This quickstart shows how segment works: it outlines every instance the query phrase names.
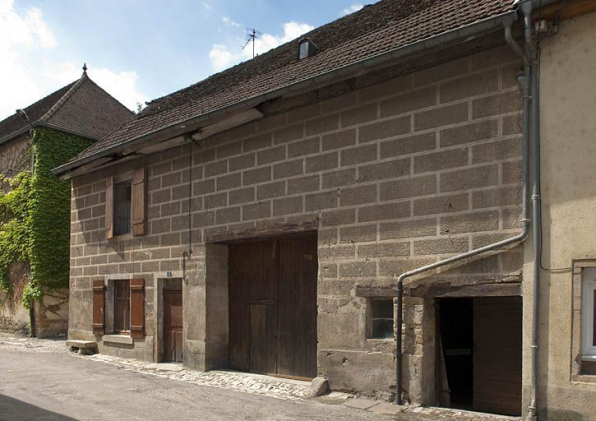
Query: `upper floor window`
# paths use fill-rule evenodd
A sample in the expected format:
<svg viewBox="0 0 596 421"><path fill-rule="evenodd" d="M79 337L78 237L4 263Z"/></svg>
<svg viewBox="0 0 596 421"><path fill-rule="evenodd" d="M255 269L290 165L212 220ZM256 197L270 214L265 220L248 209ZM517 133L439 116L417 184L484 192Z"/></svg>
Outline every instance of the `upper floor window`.
<svg viewBox="0 0 596 421"><path fill-rule="evenodd" d="M132 233L133 236L145 235L146 217L146 203L145 168L138 168L132 172L132 178L111 176L106 179L106 239L110 239L116 236Z"/></svg>
<svg viewBox="0 0 596 421"><path fill-rule="evenodd" d="M131 199L132 183L129 181L115 184L114 189L114 205L113 209L114 215L113 214L114 222L114 235L120 235L129 234L131 231Z"/></svg>

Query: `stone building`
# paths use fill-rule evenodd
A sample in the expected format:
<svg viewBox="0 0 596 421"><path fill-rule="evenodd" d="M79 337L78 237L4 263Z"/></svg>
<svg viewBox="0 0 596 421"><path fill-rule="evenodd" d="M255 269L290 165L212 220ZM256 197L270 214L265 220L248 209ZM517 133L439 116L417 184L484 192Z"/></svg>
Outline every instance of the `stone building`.
<svg viewBox="0 0 596 421"><path fill-rule="evenodd" d="M590 79L580 65L595 58L589 42L594 40L592 2L532 1L384 1L324 26L256 58L155 101L132 120L54 172L72 181L71 270L69 339L96 343L101 353L152 361L178 361L198 370L226 368L306 379L326 377L332 388L404 403L444 406L513 415L590 417L594 392L590 355L579 352L581 269L591 264L578 263L574 290L570 274L559 275L564 294L543 289L544 281L532 276L538 253L532 235L530 208L538 202L537 177L530 177L530 157L538 157L539 131L529 129L538 119L537 85L546 85L543 112L551 118L541 125L549 142L543 161L557 186L548 202L563 220L571 205L555 209L556 195L569 196L579 189L586 200L574 202L577 218L587 218L594 193L568 176L585 157L592 120L587 115L595 90L584 90ZM596 258L585 226L576 235L585 240L581 252L564 239L565 256L551 267L570 266L575 259ZM572 115L579 148L563 147L559 133ZM553 218L545 232L544 252L551 235L566 236L575 220L556 225ZM552 88L565 83L579 99ZM538 84L530 83L539 66L545 67ZM538 59L537 38L549 50ZM536 285L543 300L539 306L534 295ZM555 153L566 165L551 164Z"/></svg>
<svg viewBox="0 0 596 421"><path fill-rule="evenodd" d="M70 143L75 154L115 129L132 118L133 113L121 104L95 83L84 72L82 77L10 116L0 122L0 175L11 179L23 171L35 175L35 163L39 158L32 142L52 142L48 139L53 133L65 135L60 141ZM63 288L48 290L41 301L36 302L32 313L23 307L21 301L23 288L29 282L30 270L28 262L15 262L10 269L10 289L9 294L0 290L0 330L21 331L29 329L32 315L36 334L42 337L67 332L68 322L68 290ZM68 260L68 249L65 256L61 256L60 250L55 250L56 264L62 263L58 260ZM47 197L36 197L41 206L52 206ZM74 155L70 155L59 163L63 163ZM68 244L68 235L64 239Z"/></svg>

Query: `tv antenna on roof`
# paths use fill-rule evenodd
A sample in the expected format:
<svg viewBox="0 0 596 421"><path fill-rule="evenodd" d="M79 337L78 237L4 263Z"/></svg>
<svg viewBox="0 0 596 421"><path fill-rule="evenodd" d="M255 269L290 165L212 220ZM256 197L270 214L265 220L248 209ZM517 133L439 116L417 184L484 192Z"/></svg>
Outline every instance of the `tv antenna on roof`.
<svg viewBox="0 0 596 421"><path fill-rule="evenodd" d="M248 44L252 42L253 56L254 59L255 55L255 41L258 37L262 35L263 34L255 29L246 28L248 32L246 35L245 43L243 44L242 49L244 50Z"/></svg>

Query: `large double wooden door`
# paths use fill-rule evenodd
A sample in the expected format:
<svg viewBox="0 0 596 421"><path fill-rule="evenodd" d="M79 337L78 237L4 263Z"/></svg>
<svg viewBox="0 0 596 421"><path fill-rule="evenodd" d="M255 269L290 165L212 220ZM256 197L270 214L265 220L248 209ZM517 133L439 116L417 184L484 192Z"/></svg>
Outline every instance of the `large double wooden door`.
<svg viewBox="0 0 596 421"><path fill-rule="evenodd" d="M317 325L316 285L317 281L317 237L305 237L246 243L231 245L229 251L230 367L238 370L310 378L316 377Z"/></svg>

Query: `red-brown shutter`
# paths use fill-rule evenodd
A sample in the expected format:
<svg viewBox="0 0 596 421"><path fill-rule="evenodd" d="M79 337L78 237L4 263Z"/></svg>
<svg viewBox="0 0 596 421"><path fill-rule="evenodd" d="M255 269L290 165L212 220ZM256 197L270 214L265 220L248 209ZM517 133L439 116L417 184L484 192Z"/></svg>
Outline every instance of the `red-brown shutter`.
<svg viewBox="0 0 596 421"><path fill-rule="evenodd" d="M132 232L133 236L145 235L145 192L145 168L139 168L134 171L132 185Z"/></svg>
<svg viewBox="0 0 596 421"><path fill-rule="evenodd" d="M131 336L136 339L140 339L144 338L144 324L145 320L144 313L144 279L131 279L130 284L130 324Z"/></svg>
<svg viewBox="0 0 596 421"><path fill-rule="evenodd" d="M113 176L109 176L107 180L106 185L106 213L105 217L106 223L106 239L111 239L114 235L113 225L114 209L114 180Z"/></svg>
<svg viewBox="0 0 596 421"><path fill-rule="evenodd" d="M92 288L93 292L93 319L92 323L93 329L94 334L98 334L103 335L105 332L105 309L105 289L103 280L93 280L93 284Z"/></svg>

